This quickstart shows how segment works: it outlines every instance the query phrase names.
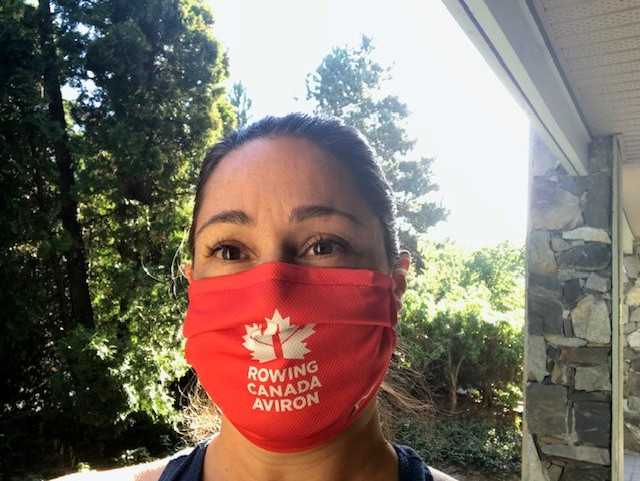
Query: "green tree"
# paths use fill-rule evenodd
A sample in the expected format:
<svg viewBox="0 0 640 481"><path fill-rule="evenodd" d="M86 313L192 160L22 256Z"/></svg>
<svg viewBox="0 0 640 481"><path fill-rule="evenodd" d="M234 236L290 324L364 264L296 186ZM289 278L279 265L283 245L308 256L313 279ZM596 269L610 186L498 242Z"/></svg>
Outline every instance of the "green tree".
<svg viewBox="0 0 640 481"><path fill-rule="evenodd" d="M152 420L169 422L175 407L170 388L186 369L180 354L180 325L185 303L171 294L184 285L173 282L172 264L189 218L191 190L204 149L233 123L233 113L221 84L227 75L227 59L212 33L213 17L204 0L152 0L148 2L41 0L37 8L20 0L7 0L0 9L0 183L2 187L0 221L1 302L6 326L1 345L3 432L12 432L3 462L39 456L55 451L67 453L71 460L91 454L113 456L125 431L150 426ZM61 93L65 84L74 87L77 97L64 104ZM148 441L159 446L158 435Z"/></svg>
<svg viewBox="0 0 640 481"><path fill-rule="evenodd" d="M465 277L468 254L461 248L449 241L436 242L423 238L419 244L420 256L424 266L419 272L424 284L421 288L432 296L435 302L439 302L452 291L455 287L460 285Z"/></svg>
<svg viewBox="0 0 640 481"><path fill-rule="evenodd" d="M173 401L167 388L185 369L180 352L180 321L184 308L184 296L172 297L172 267L175 254L189 220L191 191L202 153L232 122L232 111L221 85L228 73L227 59L212 33L213 16L202 0L128 2L96 0L69 11L68 17L78 32L80 25L87 29L81 40L86 45L76 82L80 89L80 96L71 109L79 135L74 139L85 166L80 174L80 194L85 200L80 213L87 222L94 304L99 328L93 333L92 344L126 396L126 404L119 409L120 418L140 410L155 419L168 417L173 411Z"/></svg>
<svg viewBox="0 0 640 481"><path fill-rule="evenodd" d="M57 184L59 172L51 154L50 137L59 139L59 130L51 121L41 92L44 63L38 52L38 11L20 0L7 0L0 8L0 223L0 316L3 322L3 334L0 338L0 398L1 404L0 429L3 434L0 473L6 473L20 458L24 438L33 430L29 415L45 406L52 365L50 361L55 351L53 345L61 330L72 322L69 302L66 266L61 253L69 243L60 224L60 198ZM38 440L29 447L44 454L48 443Z"/></svg>
<svg viewBox="0 0 640 481"><path fill-rule="evenodd" d="M448 394L450 412L455 413L457 409L457 394L461 370L466 365L474 366L479 362L482 351L483 327L488 310L488 294L483 287L467 289L457 286L432 307L432 317L420 319L421 315L414 305L409 304L403 316L403 323L406 318L419 319L419 328L413 335L421 339L421 343L429 353L428 358L422 360L418 365L437 385L444 385Z"/></svg>
<svg viewBox="0 0 640 481"><path fill-rule="evenodd" d="M409 279L405 303L398 329L401 344L404 348L404 362L423 373L427 382L435 389L446 392L451 413L457 411L458 387L472 387L480 390L485 405L491 405L497 394L503 395L505 405L512 408L518 399L522 367L524 296L521 289L524 260L518 253L522 250L508 243L467 253L450 243L425 242L421 246L425 268ZM499 270L508 265L512 272L498 274Z"/></svg>
<svg viewBox="0 0 640 481"><path fill-rule="evenodd" d="M91 327L94 321L89 289L82 228L78 219L78 203L75 193L74 159L69 140L61 90L64 79L61 75L60 66L54 35L54 26L50 2L46 0L39 0L38 9L38 38L41 56L42 81L44 94L47 104L47 115L56 134L49 137L51 153L57 167L58 173L56 181L60 206L58 215L69 242L62 253L66 261L69 297L72 317L77 324Z"/></svg>
<svg viewBox="0 0 640 481"><path fill-rule="evenodd" d="M524 290L524 270L525 252L524 247L518 247L508 242L503 242L495 246L482 248L472 254L470 258L466 263L463 285L471 285L477 283L483 283L491 293L491 303L498 311L505 312L523 308Z"/></svg>
<svg viewBox="0 0 640 481"><path fill-rule="evenodd" d="M334 116L359 129L368 140L381 159L386 173L395 192L400 219L399 226L402 246L412 252L416 256L418 252L417 243L418 235L426 232L429 227L446 218L447 212L440 203L428 201L428 194L439 188L432 180L431 167L434 159L426 158L415 159L409 158L416 142L408 137L405 126L409 111L396 95L384 95L384 82L390 77L390 69L384 68L372 58L374 47L371 38L363 35L359 47L335 47L323 60L315 72L307 76L307 99L313 101L316 113Z"/></svg>
<svg viewBox="0 0 640 481"><path fill-rule="evenodd" d="M478 362L471 364L461 373L461 381L468 386L472 386L478 389L481 393L483 404L487 407L494 405L497 396L499 405L514 409L522 399L521 383L523 358L524 334L522 327L522 311L515 311L506 316L494 313L490 322L484 322L481 327L481 335L482 341L478 358Z"/></svg>
<svg viewBox="0 0 640 481"><path fill-rule="evenodd" d="M235 82L233 86L228 98L230 103L234 109L237 123L237 129L246 126L251 116L249 112L252 106L252 100L247 96L246 89L242 82Z"/></svg>

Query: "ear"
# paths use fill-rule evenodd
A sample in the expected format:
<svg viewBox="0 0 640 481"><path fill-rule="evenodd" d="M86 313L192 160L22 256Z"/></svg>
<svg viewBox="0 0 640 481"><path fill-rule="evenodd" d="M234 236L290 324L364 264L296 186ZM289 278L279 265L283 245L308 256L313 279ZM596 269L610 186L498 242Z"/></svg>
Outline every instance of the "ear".
<svg viewBox="0 0 640 481"><path fill-rule="evenodd" d="M193 276L193 269L192 264L186 264L184 267L184 272L187 279L190 285L192 283L194 279Z"/></svg>
<svg viewBox="0 0 640 481"><path fill-rule="evenodd" d="M398 312L402 309L402 298L406 290L406 277L410 266L411 258L410 253L406 251L402 251L399 258L394 263L391 275L393 283L394 295L396 308Z"/></svg>

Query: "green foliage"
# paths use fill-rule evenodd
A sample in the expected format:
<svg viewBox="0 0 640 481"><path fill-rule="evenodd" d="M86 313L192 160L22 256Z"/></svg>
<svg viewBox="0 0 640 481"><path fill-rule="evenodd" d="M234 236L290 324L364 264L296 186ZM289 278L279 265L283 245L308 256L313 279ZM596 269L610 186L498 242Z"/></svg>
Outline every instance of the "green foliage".
<svg viewBox="0 0 640 481"><path fill-rule="evenodd" d="M421 293L426 292L433 297L434 302L438 302L451 292L455 286L460 286L464 273L467 255L463 250L452 243L434 243L422 238L419 247L421 256L424 266L419 275L414 282L416 287Z"/></svg>
<svg viewBox="0 0 640 481"><path fill-rule="evenodd" d="M252 106L252 100L247 96L246 89L242 83L243 82L235 82L233 86L228 98L229 102L233 108L237 122L236 128L241 128L246 125L251 117L249 111Z"/></svg>
<svg viewBox="0 0 640 481"><path fill-rule="evenodd" d="M150 455L148 451L144 446L140 448L126 450L122 453L120 455L118 459L119 462L124 465L137 464L154 460Z"/></svg>
<svg viewBox="0 0 640 481"><path fill-rule="evenodd" d="M439 204L428 200L428 194L439 188L431 179L431 167L434 159L422 158L418 160L409 158L415 143L407 134L405 126L409 111L406 104L402 103L397 96L384 94L384 82L390 77L390 69L384 68L372 58L374 47L371 39L363 35L359 47L336 47L325 57L315 72L307 76L307 99L314 101L316 113L335 116L354 126L363 133L382 161L384 169L396 195L399 217L401 246L416 255L418 234L426 232L429 227L446 218L448 212Z"/></svg>
<svg viewBox="0 0 640 481"><path fill-rule="evenodd" d="M486 474L491 474L491 479L507 479L514 475L519 475L521 467L521 432L518 424L500 419L479 419L472 417L443 417L427 423L403 422L396 429L396 442L408 445L416 449L427 463L435 466L460 467L462 472L467 472L474 467Z"/></svg>
<svg viewBox="0 0 640 481"><path fill-rule="evenodd" d="M476 283L482 283L487 287L491 295L490 300L497 310L504 312L515 310L523 307L521 300L524 296L524 276L525 254L524 247L516 247L506 241L496 246L483 248L473 253L466 266L465 277L462 283L469 285Z"/></svg>
<svg viewBox="0 0 640 481"><path fill-rule="evenodd" d="M433 388L447 392L450 410L455 412L457 408L457 392L460 387L478 388L486 406L496 402L513 409L521 400L521 394L513 387L520 384L522 368L524 296L521 289L524 259L519 253L523 250L507 243L468 254L452 244L436 244L424 242L423 249L425 268L417 275L410 277L398 331L405 354L402 362L421 372Z"/></svg>
<svg viewBox="0 0 640 481"><path fill-rule="evenodd" d="M81 173L80 197L84 199L81 212L89 227L87 238L97 332L102 350L100 358L111 361L110 377L118 380L126 399L126 409L119 409L120 418L134 411L144 411L154 418L165 418L173 413L173 401L166 388L185 372L185 366L180 354L180 321L184 308L184 285L179 286L178 297L172 296L172 264L190 214L189 198L202 152L230 124L232 113L219 84L227 75L228 63L212 33L213 17L201 1L116 2L101 0L82 4L74 15L88 30L83 39L86 43L81 94L71 111L80 134L75 140L85 165Z"/></svg>
<svg viewBox="0 0 640 481"><path fill-rule="evenodd" d="M140 448L129 433L153 430L147 445L150 454L162 454L166 448L153 439L169 439L176 401L172 391L187 369L181 354L180 328L186 302L185 283L174 280L174 259L190 217L191 190L204 149L232 125L234 113L220 84L227 76L228 60L212 33L213 18L205 0L153 0L145 2L59 0L51 3L53 14L50 19L46 0L39 9L19 0L7 0L0 9L0 216L3 228L0 232L0 302L5 334L0 341L0 367L3 432L9 432L0 468L3 473L37 457L54 469L57 463L69 466L103 456L117 458L119 451ZM81 238L87 263L85 277L91 292L92 318L89 324L75 318L70 288L69 247L78 239L63 220L61 171L55 167L60 148L70 156L72 186L69 196L78 208L72 211L82 228ZM52 94L64 84L73 87L76 98L65 103L65 123L51 120ZM26 438L15 433L35 433ZM43 90L43 78L50 80Z"/></svg>

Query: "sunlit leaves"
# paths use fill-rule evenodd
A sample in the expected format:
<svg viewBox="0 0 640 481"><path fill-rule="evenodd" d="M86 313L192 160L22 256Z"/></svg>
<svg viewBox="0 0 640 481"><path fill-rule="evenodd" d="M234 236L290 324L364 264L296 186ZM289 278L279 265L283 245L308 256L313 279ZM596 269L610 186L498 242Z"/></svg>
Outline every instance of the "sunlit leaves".
<svg viewBox="0 0 640 481"><path fill-rule="evenodd" d="M424 268L409 280L398 330L406 353L404 362L422 372L433 387L449 390L452 407L455 407L456 390L460 387L472 387L481 391L484 403L505 402L512 408L519 399L513 387L519 384L522 370L524 295L522 288L524 260L522 249L506 243L468 253L450 243L438 244L424 242L422 246Z"/></svg>

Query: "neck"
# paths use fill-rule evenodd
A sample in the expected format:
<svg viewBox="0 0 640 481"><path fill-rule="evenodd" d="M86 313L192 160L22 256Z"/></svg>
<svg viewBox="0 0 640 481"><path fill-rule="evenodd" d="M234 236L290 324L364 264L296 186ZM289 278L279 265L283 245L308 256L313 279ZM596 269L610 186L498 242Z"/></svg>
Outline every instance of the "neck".
<svg viewBox="0 0 640 481"><path fill-rule="evenodd" d="M344 432L329 442L311 450L293 453L274 453L258 448L241 435L223 416L220 434L208 447L205 457L203 481L229 481L251 479L288 481L289 480L322 481L336 479L353 481L364 480L397 480L397 459L394 449L384 438L379 422L376 403L372 402Z"/></svg>

